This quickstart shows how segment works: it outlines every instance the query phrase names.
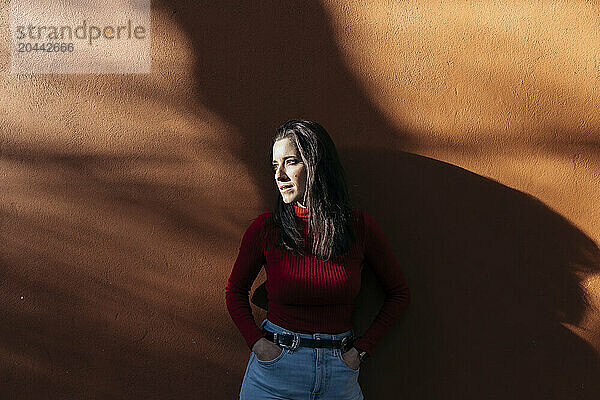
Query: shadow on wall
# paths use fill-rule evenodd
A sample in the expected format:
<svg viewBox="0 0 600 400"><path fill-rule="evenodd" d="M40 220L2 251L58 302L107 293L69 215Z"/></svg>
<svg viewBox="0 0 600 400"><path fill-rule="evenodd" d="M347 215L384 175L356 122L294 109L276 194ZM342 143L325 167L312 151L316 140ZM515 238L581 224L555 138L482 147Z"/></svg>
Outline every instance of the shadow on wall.
<svg viewBox="0 0 600 400"><path fill-rule="evenodd" d="M123 179L122 171L140 163L151 168L184 168L181 160L174 158L92 155L67 155L36 150L32 153L3 148L0 161L3 167L19 165L19 185L4 187L2 205L0 216L0 316L0 397L4 399L81 399L194 398L200 390L215 399L221 389L210 390L209 381L222 386L230 367L221 359L214 360L205 353L219 353L220 347L211 348L214 338L220 338L219 345L226 349L234 344L221 324L215 322L221 317L200 294L190 294L188 285L197 286L200 279L194 271L200 267L186 256L191 246L199 247L207 237L225 240L214 232L215 221L206 222L194 219L178 206L194 191L190 187Z"/></svg>
<svg viewBox="0 0 600 400"><path fill-rule="evenodd" d="M405 268L413 299L405 318L377 349L377 353L360 374L366 398L446 399L505 398L595 399L600 389L592 378L600 375L598 354L559 323L577 323L587 309L577 272L590 273L598 270L598 247L577 229L533 198L459 168L420 156L371 149L373 139L400 147L412 141L407 132L396 132L366 98L340 58L322 6L316 2L287 2L285 7L255 6L245 2L154 2L155 6L178 20L197 54L196 87L201 101L241 134L222 138L223 146L250 169L263 194L263 208L270 208L273 188L267 161L269 137L278 124L293 115L321 121L336 139L358 207L368 210L380 223ZM227 276L237 248L229 248L214 257L222 263L210 265L193 251L208 252L218 243L242 239L222 236L218 218L189 212L190 203L202 198L200 187L125 179L120 169L147 165L165 171L184 167L187 160L98 155L82 156L46 153L24 147L1 151L2 166L16 166L43 178L22 186L4 188L1 212L0 294L3 298L0 332L0 387L8 398L232 399L238 395L248 351L225 309L223 290ZM366 275L356 314L358 330L364 329L381 300L371 275ZM195 152L205 155L201 142Z"/></svg>
<svg viewBox="0 0 600 400"><path fill-rule="evenodd" d="M355 188L354 198L359 208L385 204L385 213L372 210L406 269L411 291L411 304L405 317L377 349L371 369L368 365L361 373L362 382L371 398L388 398L392 392L400 398L419 399L477 398L594 399L600 392L600 359L596 350L566 328L561 323L579 324L589 307L580 278L600 271L600 252L596 244L570 223L535 198L486 178L449 164L413 154L360 151L352 149L344 152L344 161ZM362 332L382 300L369 295L378 285L371 274L367 274L365 287L360 291L355 319ZM390 177L395 188L390 193ZM383 175L377 171L394 171Z"/></svg>

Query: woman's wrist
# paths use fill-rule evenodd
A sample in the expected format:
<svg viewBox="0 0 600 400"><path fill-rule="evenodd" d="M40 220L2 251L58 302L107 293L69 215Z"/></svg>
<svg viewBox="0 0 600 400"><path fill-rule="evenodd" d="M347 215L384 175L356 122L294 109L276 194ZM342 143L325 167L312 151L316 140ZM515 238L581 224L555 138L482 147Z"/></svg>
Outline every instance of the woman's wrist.
<svg viewBox="0 0 600 400"><path fill-rule="evenodd" d="M358 357L361 362L362 362L369 357L369 354L365 351L355 346L354 347L358 353Z"/></svg>

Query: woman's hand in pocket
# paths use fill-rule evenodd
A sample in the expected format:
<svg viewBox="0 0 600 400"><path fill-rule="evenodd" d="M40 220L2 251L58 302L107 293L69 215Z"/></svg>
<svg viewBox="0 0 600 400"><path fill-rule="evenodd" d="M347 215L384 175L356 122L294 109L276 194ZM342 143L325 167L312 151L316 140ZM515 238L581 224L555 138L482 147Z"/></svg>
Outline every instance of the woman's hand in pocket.
<svg viewBox="0 0 600 400"><path fill-rule="evenodd" d="M354 370L358 370L360 363L359 354L356 348L352 347L348 352L342 353L342 358L346 364L349 368Z"/></svg>
<svg viewBox="0 0 600 400"><path fill-rule="evenodd" d="M253 345L252 350L260 361L269 361L273 360L279 356L283 350L282 348L267 339L263 337L261 338Z"/></svg>

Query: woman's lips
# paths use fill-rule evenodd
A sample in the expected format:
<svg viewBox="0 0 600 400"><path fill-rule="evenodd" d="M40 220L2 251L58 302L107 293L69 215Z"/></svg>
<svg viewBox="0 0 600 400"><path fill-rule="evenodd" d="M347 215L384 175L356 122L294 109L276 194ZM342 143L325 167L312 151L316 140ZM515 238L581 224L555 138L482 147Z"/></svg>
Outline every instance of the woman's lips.
<svg viewBox="0 0 600 400"><path fill-rule="evenodd" d="M280 191L283 192L281 193L286 192L292 189L292 186L286 186L288 187L284 187L280 188Z"/></svg>

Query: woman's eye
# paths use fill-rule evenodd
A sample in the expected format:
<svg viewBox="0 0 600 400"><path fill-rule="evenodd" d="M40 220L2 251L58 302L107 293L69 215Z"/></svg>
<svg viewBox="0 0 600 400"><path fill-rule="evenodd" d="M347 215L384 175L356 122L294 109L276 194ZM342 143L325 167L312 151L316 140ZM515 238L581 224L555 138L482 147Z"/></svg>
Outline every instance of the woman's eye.
<svg viewBox="0 0 600 400"><path fill-rule="evenodd" d="M284 164L287 165L293 165L298 164L299 161L296 159L287 159L289 160L285 160ZM278 167L277 165L272 165L272 169L275 173Z"/></svg>

